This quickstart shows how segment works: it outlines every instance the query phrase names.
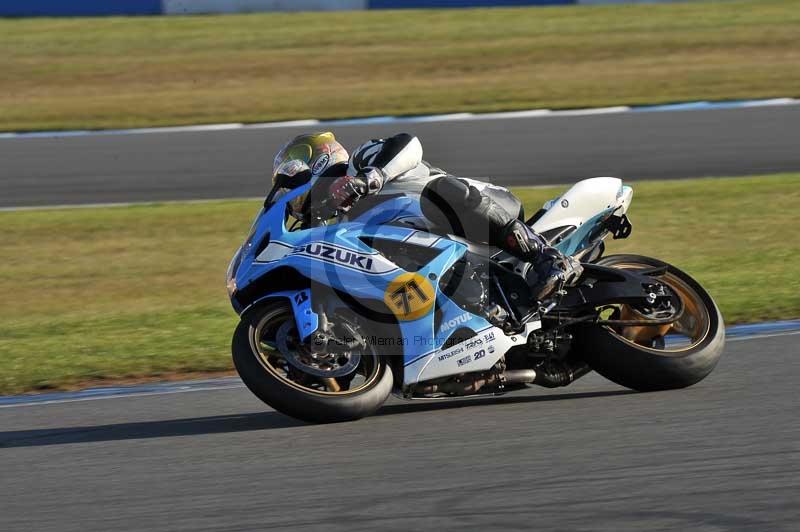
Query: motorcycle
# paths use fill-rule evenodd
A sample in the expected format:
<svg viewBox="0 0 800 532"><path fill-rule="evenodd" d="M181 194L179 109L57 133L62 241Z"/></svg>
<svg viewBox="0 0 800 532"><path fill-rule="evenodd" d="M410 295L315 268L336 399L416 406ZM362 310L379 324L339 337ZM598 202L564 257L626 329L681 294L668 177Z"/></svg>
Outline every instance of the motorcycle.
<svg viewBox="0 0 800 532"><path fill-rule="evenodd" d="M312 217L311 223L290 225L288 202L319 184L312 181L276 198L277 185L269 194L246 239L233 258L227 272L228 293L240 320L232 339L233 362L242 380L255 395L279 412L313 423L354 420L374 413L391 394L410 400L495 395L535 386L564 387L592 370L618 384L639 391L676 389L696 384L710 373L721 356L725 341L723 318L714 301L698 282L675 266L640 255L605 255L604 238L627 238L633 229L627 215L634 192L618 178L602 177L580 181L561 196L550 201L526 222L554 247L580 261L584 270L577 282L557 283L543 300L534 295L537 273L533 267L494 247L470 242L430 225L422 215L418 198L407 196L368 196L344 217L332 212Z"/></svg>

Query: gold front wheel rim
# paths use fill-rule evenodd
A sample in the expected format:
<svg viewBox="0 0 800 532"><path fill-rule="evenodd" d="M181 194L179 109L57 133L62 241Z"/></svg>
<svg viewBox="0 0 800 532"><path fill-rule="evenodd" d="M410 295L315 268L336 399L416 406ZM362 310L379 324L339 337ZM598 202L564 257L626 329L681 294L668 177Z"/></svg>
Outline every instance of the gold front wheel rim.
<svg viewBox="0 0 800 532"><path fill-rule="evenodd" d="M251 350L261 366L268 372L288 386L306 393L328 396L342 396L355 394L371 387L378 379L382 367L379 358L371 347L367 345L367 352L361 354L361 362L354 372L352 379L348 381L346 377L318 377L305 373L291 365L269 337L287 320L294 320L293 315L288 310L265 315L255 327L250 326L250 340Z"/></svg>

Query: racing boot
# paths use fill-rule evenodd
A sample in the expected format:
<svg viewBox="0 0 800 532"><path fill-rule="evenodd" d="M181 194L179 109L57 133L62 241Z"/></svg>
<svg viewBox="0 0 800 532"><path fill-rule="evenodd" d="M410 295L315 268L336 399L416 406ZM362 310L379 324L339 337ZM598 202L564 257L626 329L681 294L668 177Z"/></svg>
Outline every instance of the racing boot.
<svg viewBox="0 0 800 532"><path fill-rule="evenodd" d="M577 283L583 272L580 262L562 253L555 248L547 246L543 249L538 259L534 264L534 268L528 274L527 279L537 299L541 301L566 286L571 286Z"/></svg>
<svg viewBox="0 0 800 532"><path fill-rule="evenodd" d="M518 258L534 265L533 272L528 273L528 280L537 299L542 300L564 286L568 286L577 281L583 270L579 262L563 254L555 248L548 246L543 238L522 222L515 219L508 223L500 232L500 240L495 244L502 249Z"/></svg>
<svg viewBox="0 0 800 532"><path fill-rule="evenodd" d="M534 264L534 268L528 272L527 279L537 300L541 301L561 288L564 283L564 279L563 272L556 266L555 261L544 255L541 260Z"/></svg>
<svg viewBox="0 0 800 532"><path fill-rule="evenodd" d="M546 245L545 241L529 227L521 221L517 219L513 219L504 225L497 234L494 244L510 254L526 262L536 263Z"/></svg>

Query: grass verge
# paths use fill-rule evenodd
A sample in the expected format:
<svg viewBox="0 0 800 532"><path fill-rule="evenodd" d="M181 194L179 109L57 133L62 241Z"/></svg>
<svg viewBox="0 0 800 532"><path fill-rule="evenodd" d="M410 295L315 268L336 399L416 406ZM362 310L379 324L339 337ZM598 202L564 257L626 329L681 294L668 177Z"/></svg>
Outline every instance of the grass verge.
<svg viewBox="0 0 800 532"><path fill-rule="evenodd" d="M743 0L722 2L532 8L235 15L223 16L45 19L0 19L0 130L19 130L126 127L378 115L600 106L708 99L733 99L800 95L800 11L796 0Z"/></svg>
<svg viewBox="0 0 800 532"><path fill-rule="evenodd" d="M227 303L223 277L226 266L259 206L257 201L226 201L206 203L161 204L111 208L0 212L3 241L0 259L0 394L60 388L113 379L173 377L178 373L230 370L229 339L237 319ZM675 264L698 278L716 298L728 323L800 317L800 292L796 291L800 268L800 240L792 236L800 194L800 173L774 176L637 183L631 215L635 227L629 240L609 242L609 253L634 252L654 256ZM517 190L532 212L544 201L563 191L564 187Z"/></svg>

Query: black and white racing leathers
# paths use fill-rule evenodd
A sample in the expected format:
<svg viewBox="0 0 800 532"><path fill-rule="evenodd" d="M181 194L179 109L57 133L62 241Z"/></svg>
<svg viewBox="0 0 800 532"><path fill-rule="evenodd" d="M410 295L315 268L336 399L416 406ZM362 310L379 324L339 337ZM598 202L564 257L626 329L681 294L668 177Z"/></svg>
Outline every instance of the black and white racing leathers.
<svg viewBox="0 0 800 532"><path fill-rule="evenodd" d="M477 180L455 177L423 161L423 150L418 137L403 133L387 139L372 140L362 145L351 154L347 175L363 177L367 194L401 194L419 195L423 214L434 225L471 241L487 243L498 247L530 263L536 261L545 245L545 241L535 233L521 220L523 213L521 202L507 189Z"/></svg>

